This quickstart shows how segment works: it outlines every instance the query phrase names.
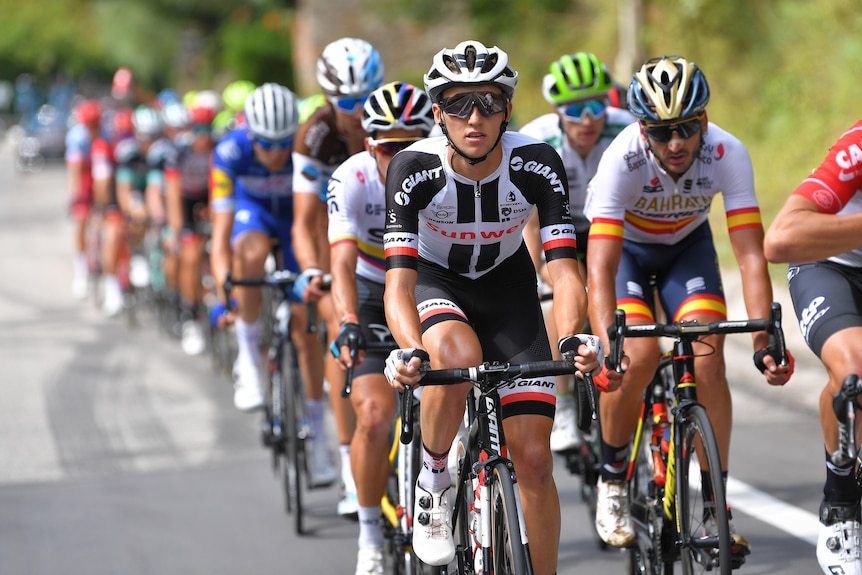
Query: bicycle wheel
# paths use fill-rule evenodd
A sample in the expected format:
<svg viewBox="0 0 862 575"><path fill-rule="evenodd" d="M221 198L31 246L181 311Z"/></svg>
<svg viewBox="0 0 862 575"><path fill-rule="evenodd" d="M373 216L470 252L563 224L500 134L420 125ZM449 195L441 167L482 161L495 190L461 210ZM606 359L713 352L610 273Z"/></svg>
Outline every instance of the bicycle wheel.
<svg viewBox="0 0 862 575"><path fill-rule="evenodd" d="M303 478L305 466L304 437L302 416L303 400L300 388L301 383L293 347L290 343L285 343L282 351L281 372L280 382L282 397L283 444L284 454L281 469L287 512L293 514L295 533L304 534L304 523L302 502Z"/></svg>
<svg viewBox="0 0 862 575"><path fill-rule="evenodd" d="M682 531L679 535L683 544L680 550L683 575L692 575L716 570L723 575L729 575L732 569L731 556L731 546L725 490L722 478L719 453L714 433L704 407L695 403L685 409L680 427L682 458L677 463L677 512ZM712 487L714 505L705 505L701 478L703 473L708 473ZM711 514L715 518L717 539L706 535L705 521Z"/></svg>
<svg viewBox="0 0 862 575"><path fill-rule="evenodd" d="M525 575L532 572L527 545L522 539L522 527L517 504L515 486L511 472L506 464L498 463L493 467L493 479L491 493L492 511L491 532L492 556L495 575Z"/></svg>
<svg viewBox="0 0 862 575"><path fill-rule="evenodd" d="M450 450L450 457L454 457L456 473L456 480L452 488L457 488L453 509L453 533L456 551L454 564L444 572L462 575L474 574L474 540L471 530L471 521L474 517L478 522L478 512L474 510L475 490L473 484L473 466L475 458L468 445L468 433L458 437L453 448L454 453Z"/></svg>

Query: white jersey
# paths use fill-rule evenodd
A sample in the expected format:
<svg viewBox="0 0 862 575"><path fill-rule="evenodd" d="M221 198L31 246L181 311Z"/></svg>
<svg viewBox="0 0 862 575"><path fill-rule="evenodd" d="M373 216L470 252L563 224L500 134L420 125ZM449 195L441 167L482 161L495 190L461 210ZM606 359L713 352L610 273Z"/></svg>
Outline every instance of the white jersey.
<svg viewBox="0 0 862 575"><path fill-rule="evenodd" d="M327 199L329 216L328 235L330 246L346 241L356 244L358 252L356 275L383 285L385 278L385 268L383 242L385 219L385 187L379 175L377 162L366 150L350 157L335 170L328 182Z"/></svg>
<svg viewBox="0 0 862 575"><path fill-rule="evenodd" d="M602 157L596 174L589 184L585 213L592 223L590 237L622 239L643 243L675 245L707 220L712 201L718 193L722 194L730 232L747 227L762 227L759 208L754 189L753 169L748 151L740 140L710 122L702 147L690 168L676 181L664 170L653 156L643 138L638 124L629 125L612 143Z"/></svg>
<svg viewBox="0 0 862 575"><path fill-rule="evenodd" d="M637 120L629 111L607 106L604 126L601 137L585 159L573 149L560 126L561 119L557 113L548 113L533 120L522 127L519 131L547 143L557 151L563 161L569 185L570 207L573 217L582 217L586 199L588 182L595 175L602 155L617 135L628 125Z"/></svg>

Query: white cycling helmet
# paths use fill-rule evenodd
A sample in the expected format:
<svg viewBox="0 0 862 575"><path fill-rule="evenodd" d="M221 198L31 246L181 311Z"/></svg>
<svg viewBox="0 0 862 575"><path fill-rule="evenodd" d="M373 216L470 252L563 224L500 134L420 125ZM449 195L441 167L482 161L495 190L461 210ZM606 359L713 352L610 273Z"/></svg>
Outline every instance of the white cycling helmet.
<svg viewBox="0 0 862 575"><path fill-rule="evenodd" d="M370 134L398 129L412 130L421 129L426 137L434 125L434 117L431 102L426 93L415 86L402 82L392 82L382 86L370 94L364 105L361 123L364 130Z"/></svg>
<svg viewBox="0 0 862 575"><path fill-rule="evenodd" d="M136 133L142 135L153 137L160 135L163 129L163 122L160 113L154 109L145 105L140 105L134 111L132 117L132 122Z"/></svg>
<svg viewBox="0 0 862 575"><path fill-rule="evenodd" d="M475 84L493 84L498 86L511 101L517 85L518 74L509 67L507 53L496 47L488 48L478 41L469 40L459 43L454 49L443 49L434 56L431 68L424 78L425 90L434 102L438 102L443 91L452 85Z"/></svg>
<svg viewBox="0 0 862 575"><path fill-rule="evenodd" d="M188 111L185 105L181 101L176 101L165 104L161 111L164 123L167 127L182 129L189 125L189 118Z"/></svg>
<svg viewBox="0 0 862 575"><path fill-rule="evenodd" d="M246 101L244 109L247 124L250 131L254 136L274 141L287 139L295 133L299 126L296 96L292 91L285 87L274 83L265 83L254 90Z"/></svg>
<svg viewBox="0 0 862 575"><path fill-rule="evenodd" d="M317 81L324 92L330 97L357 96L367 94L382 85L384 74L384 66L379 52L367 41L354 38L343 38L326 45L317 63Z"/></svg>

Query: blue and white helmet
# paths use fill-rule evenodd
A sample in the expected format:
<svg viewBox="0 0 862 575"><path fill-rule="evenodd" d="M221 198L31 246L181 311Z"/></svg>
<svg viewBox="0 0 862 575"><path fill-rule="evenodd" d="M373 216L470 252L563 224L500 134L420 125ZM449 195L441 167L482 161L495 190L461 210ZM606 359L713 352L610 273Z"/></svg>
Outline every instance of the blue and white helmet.
<svg viewBox="0 0 862 575"><path fill-rule="evenodd" d="M384 66L379 52L367 41L354 38L342 38L326 45L317 63L317 81L327 96L335 97L364 95L381 86L384 78Z"/></svg>

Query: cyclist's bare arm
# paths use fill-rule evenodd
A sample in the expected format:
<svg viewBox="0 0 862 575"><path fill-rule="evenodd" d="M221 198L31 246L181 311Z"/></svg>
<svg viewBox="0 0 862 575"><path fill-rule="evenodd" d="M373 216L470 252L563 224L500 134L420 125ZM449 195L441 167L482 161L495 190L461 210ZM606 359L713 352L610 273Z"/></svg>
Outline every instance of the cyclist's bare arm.
<svg viewBox="0 0 862 575"><path fill-rule="evenodd" d="M590 322L593 332L601 338L606 349L608 349L607 327L613 324L616 307L615 278L621 257L622 251L622 242L618 240L610 240L591 237L588 246L587 260L588 264L588 307ZM608 369L609 382L608 387L609 391L615 390L622 382L622 375Z"/></svg>
<svg viewBox="0 0 862 575"><path fill-rule="evenodd" d="M534 212L525 226L523 232L523 238L529 252L535 268L537 272L541 273L544 281L550 281L546 269L543 269L544 260L542 250L542 246L539 227L538 217L538 213Z"/></svg>
<svg viewBox="0 0 862 575"><path fill-rule="evenodd" d="M294 220L291 233L294 253L301 271L314 270L323 270L325 263L320 247L320 237L322 233L325 238L325 232L321 232L321 211L325 211L325 206L316 194L310 193L293 193ZM320 279L311 280L304 290L304 301L318 301L325 293L320 286Z"/></svg>
<svg viewBox="0 0 862 575"><path fill-rule="evenodd" d="M768 317L773 297L772 287L763 250L763 232L761 227L751 227L732 231L729 235L730 240L741 274L744 300L748 317L753 318ZM790 366L779 366L772 357L767 355L763 361L767 368L765 375L770 385L782 385L786 382ZM768 334L764 331L752 333L754 352L768 346L769 342Z"/></svg>
<svg viewBox="0 0 862 575"><path fill-rule="evenodd" d="M386 271L386 288L384 292L384 306L387 323L396 342L401 349L413 348L418 349L424 349L420 321L416 308L415 289L418 275L416 270L405 268L394 268ZM398 377L391 383L400 389L405 385L412 385L418 382L420 378L419 368L421 363L418 358L414 358L406 365L398 365Z"/></svg>
<svg viewBox="0 0 862 575"><path fill-rule="evenodd" d="M348 321L359 324L358 315L359 307L356 284L356 276L357 248L355 243L346 241L332 245L330 249L332 280L331 291L335 308L336 316L342 324ZM351 361L349 346L341 346L341 353L337 359L343 366L349 366ZM356 363L361 364L364 359L365 352L360 350Z"/></svg>
<svg viewBox="0 0 862 575"><path fill-rule="evenodd" d="M232 257L230 243L233 221L233 211L217 211L212 213L212 230L210 264L217 289L218 297L220 302L227 304L223 287L228 272L231 268Z"/></svg>
<svg viewBox="0 0 862 575"><path fill-rule="evenodd" d="M848 214L839 216L829 213L822 213L814 203L804 196L793 194L788 197L784 205L775 218L766 234L764 245L766 257L771 263L786 263L819 260L857 248L862 244L859 233L862 228L862 213Z"/></svg>

